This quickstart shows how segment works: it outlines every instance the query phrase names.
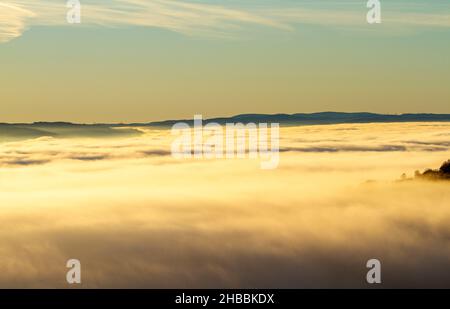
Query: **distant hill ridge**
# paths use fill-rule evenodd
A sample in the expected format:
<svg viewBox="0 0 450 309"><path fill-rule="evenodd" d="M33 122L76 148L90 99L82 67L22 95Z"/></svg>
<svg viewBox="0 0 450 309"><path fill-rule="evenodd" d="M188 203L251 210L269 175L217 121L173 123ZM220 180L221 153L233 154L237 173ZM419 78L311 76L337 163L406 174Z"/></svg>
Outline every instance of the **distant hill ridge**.
<svg viewBox="0 0 450 309"><path fill-rule="evenodd" d="M264 122L268 123L273 122L279 123L282 125L303 125L326 124L353 123L391 122L414 122L437 121L450 121L450 114L407 114L393 115L370 113L365 112L357 113L327 112L320 112L317 113L275 114L242 114L230 117L224 117L205 119L203 123L215 122L221 124L229 122L235 122L248 123L252 122L257 123ZM193 119L188 119L184 120L169 120L158 122L153 122L146 124L152 126L171 126L179 121L193 124Z"/></svg>
<svg viewBox="0 0 450 309"><path fill-rule="evenodd" d="M268 123L275 122L284 125L303 125L326 124L355 123L367 123L398 122L424 122L435 121L450 122L450 114L413 113L401 114L380 114L365 112L345 113L347 112L320 112L316 113L275 114L242 114L229 117L219 117L202 120L205 123L215 122L221 124L232 122L251 123L249 122L259 123L264 122ZM37 122L30 124L21 123L21 124L0 123L0 131L2 126L53 127L93 126L123 127L128 126L144 126L167 127L179 122L193 123L193 118L181 120L171 120L143 123L111 123L79 124L68 122Z"/></svg>

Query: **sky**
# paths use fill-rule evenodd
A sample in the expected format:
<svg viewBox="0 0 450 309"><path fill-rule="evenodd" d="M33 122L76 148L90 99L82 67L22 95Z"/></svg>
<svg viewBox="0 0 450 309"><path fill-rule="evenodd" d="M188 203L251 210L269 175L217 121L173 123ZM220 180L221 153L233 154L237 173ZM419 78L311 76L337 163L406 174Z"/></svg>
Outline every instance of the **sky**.
<svg viewBox="0 0 450 309"><path fill-rule="evenodd" d="M450 4L447 0L413 1L381 1L382 24L368 25L366 1L236 0L225 1L209 0L186 1L144 0L81 1L81 24L68 24L66 20L67 8L64 0L0 0L0 122L66 121L91 123L98 122L142 122L165 119L192 118L195 113L206 117L225 116L243 113L285 113L331 111L365 111L385 113L419 112L450 113Z"/></svg>

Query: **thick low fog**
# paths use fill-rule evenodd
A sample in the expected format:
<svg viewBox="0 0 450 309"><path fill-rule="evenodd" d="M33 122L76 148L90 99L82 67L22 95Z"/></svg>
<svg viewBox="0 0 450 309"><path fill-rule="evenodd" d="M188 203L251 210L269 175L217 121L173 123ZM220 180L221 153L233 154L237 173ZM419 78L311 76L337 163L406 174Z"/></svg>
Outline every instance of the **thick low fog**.
<svg viewBox="0 0 450 309"><path fill-rule="evenodd" d="M82 287L209 288L245 288L366 287L366 262L373 258L380 259L382 267L382 287L450 287L450 182L421 180L399 181L402 173L413 176L415 171L436 168L450 157L450 123L405 123L401 124L350 124L281 128L279 168L261 171L258 159L173 159L170 152L171 135L169 130L141 129L142 135L105 137L74 136L63 138L55 136L22 139L0 143L0 287L66 287L67 259L80 259L82 267Z"/></svg>

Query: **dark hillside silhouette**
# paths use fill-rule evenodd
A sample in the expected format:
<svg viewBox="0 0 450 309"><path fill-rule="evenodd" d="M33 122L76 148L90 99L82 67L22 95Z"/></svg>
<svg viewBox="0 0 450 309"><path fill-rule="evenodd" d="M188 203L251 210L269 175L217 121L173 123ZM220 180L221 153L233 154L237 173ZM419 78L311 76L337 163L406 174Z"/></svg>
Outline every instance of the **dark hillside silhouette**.
<svg viewBox="0 0 450 309"><path fill-rule="evenodd" d="M450 180L450 160L449 160L445 162L444 162L440 168L439 170L428 169L421 173L418 171L416 171L415 176L416 179L435 180Z"/></svg>

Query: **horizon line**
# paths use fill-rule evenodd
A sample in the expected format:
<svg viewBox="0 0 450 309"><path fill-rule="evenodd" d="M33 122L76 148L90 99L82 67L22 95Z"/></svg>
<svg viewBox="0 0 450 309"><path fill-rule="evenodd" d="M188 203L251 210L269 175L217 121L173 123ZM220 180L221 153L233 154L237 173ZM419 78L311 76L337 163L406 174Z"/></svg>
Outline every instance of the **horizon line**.
<svg viewBox="0 0 450 309"><path fill-rule="evenodd" d="M235 119L241 117L247 117L251 116L256 117L284 117L307 116L331 114L338 115L350 115L391 117L418 116L442 116L449 117L450 122L450 113L423 113L425 112L417 113L390 113L360 112L347 112L325 111L320 112L302 113L301 112L295 113L245 113L228 116L219 116L207 118L203 118L204 121L213 121L231 119ZM57 121L45 121L47 120L28 122L0 122L0 125L29 125L50 124L57 125L55 124L68 125L114 125L118 126L125 125L160 125L164 123L179 122L186 122L193 121L195 115L201 115L199 114L194 114L192 118L188 119L171 119L137 122L85 122L63 121L55 120Z"/></svg>

